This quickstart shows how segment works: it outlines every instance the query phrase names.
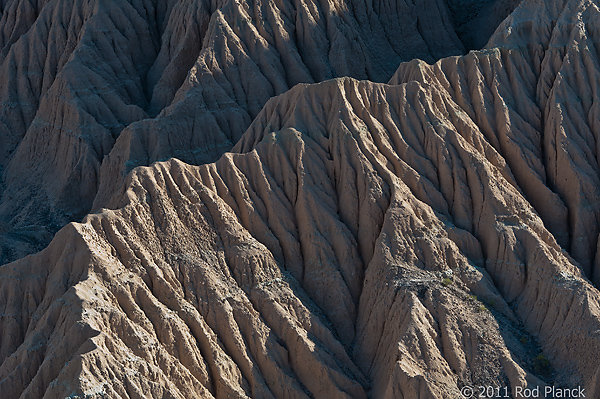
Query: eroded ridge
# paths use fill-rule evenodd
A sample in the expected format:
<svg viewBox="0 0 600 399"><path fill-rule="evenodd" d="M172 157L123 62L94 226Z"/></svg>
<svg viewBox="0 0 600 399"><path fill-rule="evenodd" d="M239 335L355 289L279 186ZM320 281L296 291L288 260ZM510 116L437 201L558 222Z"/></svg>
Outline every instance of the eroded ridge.
<svg viewBox="0 0 600 399"><path fill-rule="evenodd" d="M3 335L1 385L15 396L74 395L157 398L167 394L177 397L410 397L455 398L464 384L536 386L546 383L582 384L593 394L598 391L594 353L599 344L598 292L564 253L516 185L508 167L481 132L445 93L417 83L393 86L341 79L315 85L301 85L268 103L236 148L241 153L224 155L217 163L196 167L173 160L134 170L122 191L115 194L104 211L62 229L45 251L0 268ZM538 339L557 374L537 363ZM575 341L578 347L562 346Z"/></svg>
<svg viewBox="0 0 600 399"><path fill-rule="evenodd" d="M598 285L600 277L598 254L599 216L598 137L598 84L600 75L598 51L600 15L597 3L586 1L568 1L546 2L526 1L500 26L485 50L472 52L464 57L450 57L430 66L418 61L402 64L390 83L395 84L414 80L432 85L447 94L482 132L487 140L506 160L519 188L534 207L561 246L577 261L584 274Z"/></svg>
<svg viewBox="0 0 600 399"><path fill-rule="evenodd" d="M401 62L417 57L432 62L444 56L463 53L465 48L456 33L446 0L398 1L316 1L294 0L276 1L134 0L106 2L95 0L25 1L7 0L0 3L0 143L0 263L4 263L43 248L60 227L102 207L134 167L175 157L193 165L213 162L234 145L269 98L283 93L297 83L311 83L342 76L386 82Z"/></svg>
<svg viewBox="0 0 600 399"><path fill-rule="evenodd" d="M588 279L597 279L596 111L598 6L590 0L548 1L525 0L498 29L485 50L428 64L420 60L402 64L388 85L342 77L316 84L296 84L277 46L289 44L257 21L286 26L310 26L310 43L328 43L327 54L293 41L308 83L337 76L310 65L307 51L331 69L332 63L334 43L345 35L369 47L355 28L359 7L345 8L336 3L320 3L304 12L279 2L247 7L240 3L206 4L191 2L132 4L151 34L154 46L131 89L114 94L142 115L136 124L100 125L112 142L93 163L101 195L88 197L97 212L62 228L45 250L0 267L0 392L14 398L82 397L161 398L231 397L276 398L458 398L462 386L582 386L589 397L599 396L600 294ZM40 17L15 23L18 40L6 27L3 56L8 58L40 26L46 8L30 3ZM235 141L234 149L214 162L195 167L176 159L128 170L180 151L201 164ZM353 66L371 78L389 66L359 58ZM6 193L18 177L15 157L28 153L19 146L8 164ZM70 62L103 49L100 44L89 44L71 54L56 82ZM384 11L394 3L369 4L365 12L379 15L385 33ZM107 17L98 5L81 26ZM84 167L88 147L77 144L77 165ZM35 143L31 129L37 125L34 117L21 143ZM57 129L74 141L84 131ZM111 93L110 85L88 97L98 99ZM127 27L127 10L112 19ZM2 212L10 210L10 197L3 197ZM10 2L1 2L2 18L7 15ZM88 33L100 43L105 32ZM346 10L354 10L356 20L347 20ZM72 162L53 154L58 165ZM54 82L39 103L49 98ZM316 40L322 28L327 39ZM93 134L82 141L95 144Z"/></svg>

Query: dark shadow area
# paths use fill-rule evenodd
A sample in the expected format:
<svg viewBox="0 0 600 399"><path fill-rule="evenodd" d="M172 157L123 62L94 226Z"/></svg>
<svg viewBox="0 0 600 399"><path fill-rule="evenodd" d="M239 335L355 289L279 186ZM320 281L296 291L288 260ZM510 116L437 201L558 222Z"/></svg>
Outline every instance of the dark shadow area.
<svg viewBox="0 0 600 399"><path fill-rule="evenodd" d="M453 25L457 34L467 51L481 49L485 47L488 41L502 21L508 17L521 2L523 0L447 0Z"/></svg>

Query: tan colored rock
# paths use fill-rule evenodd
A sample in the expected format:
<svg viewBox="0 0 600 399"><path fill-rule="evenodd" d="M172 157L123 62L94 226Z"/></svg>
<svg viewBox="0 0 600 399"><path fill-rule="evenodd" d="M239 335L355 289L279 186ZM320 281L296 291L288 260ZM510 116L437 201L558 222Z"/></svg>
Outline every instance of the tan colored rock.
<svg viewBox="0 0 600 399"><path fill-rule="evenodd" d="M458 398L462 386L583 386L589 398L600 395L600 292L592 285L598 245L596 153L597 4L582 0L544 2L525 0L498 29L485 50L428 64L417 60L401 65L389 85L345 78L303 85L345 73L374 79L389 70L381 57L421 37L432 60L459 39L432 35L434 22L452 19L437 2L417 2L433 19L394 25L391 18L409 3L238 3L206 4L188 0L174 3L120 2L121 12L95 1L68 14L32 3L22 10L40 10L34 22L8 6L1 8L4 24L2 70L47 30L42 21L81 20L81 37L60 71L51 72L46 89L29 92L20 78L0 87L0 102L15 95L39 102L33 119L13 120L20 148L10 154L0 207L2 243L20 257L70 218L92 206L98 211L62 228L45 250L0 267L0 392L10 398L211 398ZM125 40L121 68L92 69L117 45L108 40L127 26L152 46L125 50L136 43ZM204 165L194 166L174 159L134 168L173 155ZM19 74L42 67L39 61L15 68ZM370 42L393 33L400 42ZM235 142L234 148L213 163L207 163ZM510 7L510 2L494 2L490 9ZM494 17L477 14L477 25ZM95 29L112 23L118 30Z"/></svg>
<svg viewBox="0 0 600 399"><path fill-rule="evenodd" d="M343 1L254 1L250 2L189 0L158 2L139 0L112 2L62 0L50 2L13 0L0 9L0 161L2 180L0 206L2 231L0 263L43 248L59 227L103 206L133 167L175 157L196 165L214 161L233 146L268 100L300 82L310 83L344 75L387 82L400 62L418 57L433 61L447 55L463 53L464 48L454 31L444 0L423 0L416 3L395 2L371 3Z"/></svg>
<svg viewBox="0 0 600 399"><path fill-rule="evenodd" d="M375 170L388 170L387 187L399 187L391 199L384 224L376 243L382 252L369 260L363 290L368 290L370 280L377 288L370 289L371 295L363 295L365 314L374 318L374 309L389 309L391 305L375 306L378 297L386 297L384 286L393 286L394 277L399 279L398 285L405 284L407 277L399 278L390 264L401 270L405 264L440 272L449 266L460 270L459 276L472 291L486 302L495 304L510 319L519 318L528 330L538 337L552 360L563 366L558 379L570 385L583 380L590 391L595 391L595 367L589 355L597 344L594 332L598 322L595 301L583 306L586 333L573 326L569 308L575 297L597 296L598 292L582 275L576 263L563 251L519 190L509 167L488 142L482 132L444 91L412 83L394 89L376 86L366 89L367 84L338 81L339 91L325 97L328 105L343 104L340 121L329 119L324 112L338 113L318 106L317 89L294 89L279 101L268 104L235 149L242 152L258 147L269 131L283 129L290 125L304 125L307 136L319 135L327 125L327 137L334 131L343 132L349 129L365 153L374 152L368 158L382 165ZM467 256L465 260L445 247L453 244ZM492 278L488 281L479 274L483 265ZM378 345L371 330L364 337ZM315 119L323 121L311 126L305 120ZM295 109L281 119L283 109ZM578 347L558 343L582 342ZM362 356L376 357L374 349ZM451 241L434 242L446 235ZM515 316L506 306L505 301L516 311ZM374 273L379 268L376 277L369 278L369 271ZM495 293L496 284L503 299ZM386 312L378 320L387 320ZM378 323L364 322L367 327ZM389 363L384 369L390 371Z"/></svg>
<svg viewBox="0 0 600 399"><path fill-rule="evenodd" d="M597 392L593 372L599 368L592 355L600 345L600 318L596 305L600 296L560 248L515 185L507 166L472 122L452 123L458 108L444 93L417 83L395 86L341 79L315 85L301 85L267 104L236 149L243 153L225 155L217 163L196 167L174 160L135 170L102 212L63 228L46 250L0 268L1 322L3 341L0 371L0 387L16 397L62 397L70 394L118 397L291 397L456 398L462 385L534 386L552 382L549 374L536 368L537 338L557 371L557 384L583 384L592 396ZM454 181L448 188L440 182Z"/></svg>
<svg viewBox="0 0 600 399"><path fill-rule="evenodd" d="M460 106L460 111L480 128L488 141L508 163L519 188L543 219L545 224L557 240L579 264L585 274L598 285L597 241L600 233L597 149L595 143L598 136L597 90L600 73L597 64L598 57L595 43L600 41L598 36L599 10L595 3L586 1L558 1L554 2L524 1L498 29L485 50L473 52L463 57L444 59L433 65L417 61L402 65L389 83L396 84L415 80L432 85L445 92Z"/></svg>

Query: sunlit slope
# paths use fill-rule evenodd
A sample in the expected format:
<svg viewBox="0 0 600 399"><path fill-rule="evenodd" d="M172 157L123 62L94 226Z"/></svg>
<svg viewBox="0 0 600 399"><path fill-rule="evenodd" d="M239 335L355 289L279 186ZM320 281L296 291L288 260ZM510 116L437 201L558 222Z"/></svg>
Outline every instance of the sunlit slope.
<svg viewBox="0 0 600 399"><path fill-rule="evenodd" d="M446 94L416 83L393 86L341 79L315 85L302 85L267 103L236 149L241 154L226 154L217 163L196 167L174 160L135 170L102 212L61 230L46 250L1 268L2 337L1 387L16 398L70 395L159 398L168 395L175 397L408 397L456 398L463 384L538 386L544 383L583 384L589 392L597 392L597 361L593 355L599 345L598 293L563 252L518 188L505 162ZM551 365L539 362L541 350Z"/></svg>

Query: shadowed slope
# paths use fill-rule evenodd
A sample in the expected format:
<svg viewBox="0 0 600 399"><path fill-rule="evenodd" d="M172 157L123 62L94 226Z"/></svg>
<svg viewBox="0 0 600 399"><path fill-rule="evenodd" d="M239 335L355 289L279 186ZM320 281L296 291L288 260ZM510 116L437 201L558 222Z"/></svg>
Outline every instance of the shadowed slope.
<svg viewBox="0 0 600 399"><path fill-rule="evenodd" d="M121 130L132 122L146 117L145 76L156 53L156 31L148 15L145 2L109 2L60 0L48 3L28 30L13 43L5 47L6 55L0 62L0 69L3 82L0 86L0 133L1 146L0 167L6 167L2 178L5 184L0 205L1 222L8 231L0 256L3 260L18 257L47 242L46 236L73 218L80 218L88 211L97 188L97 175L101 160L112 147Z"/></svg>

